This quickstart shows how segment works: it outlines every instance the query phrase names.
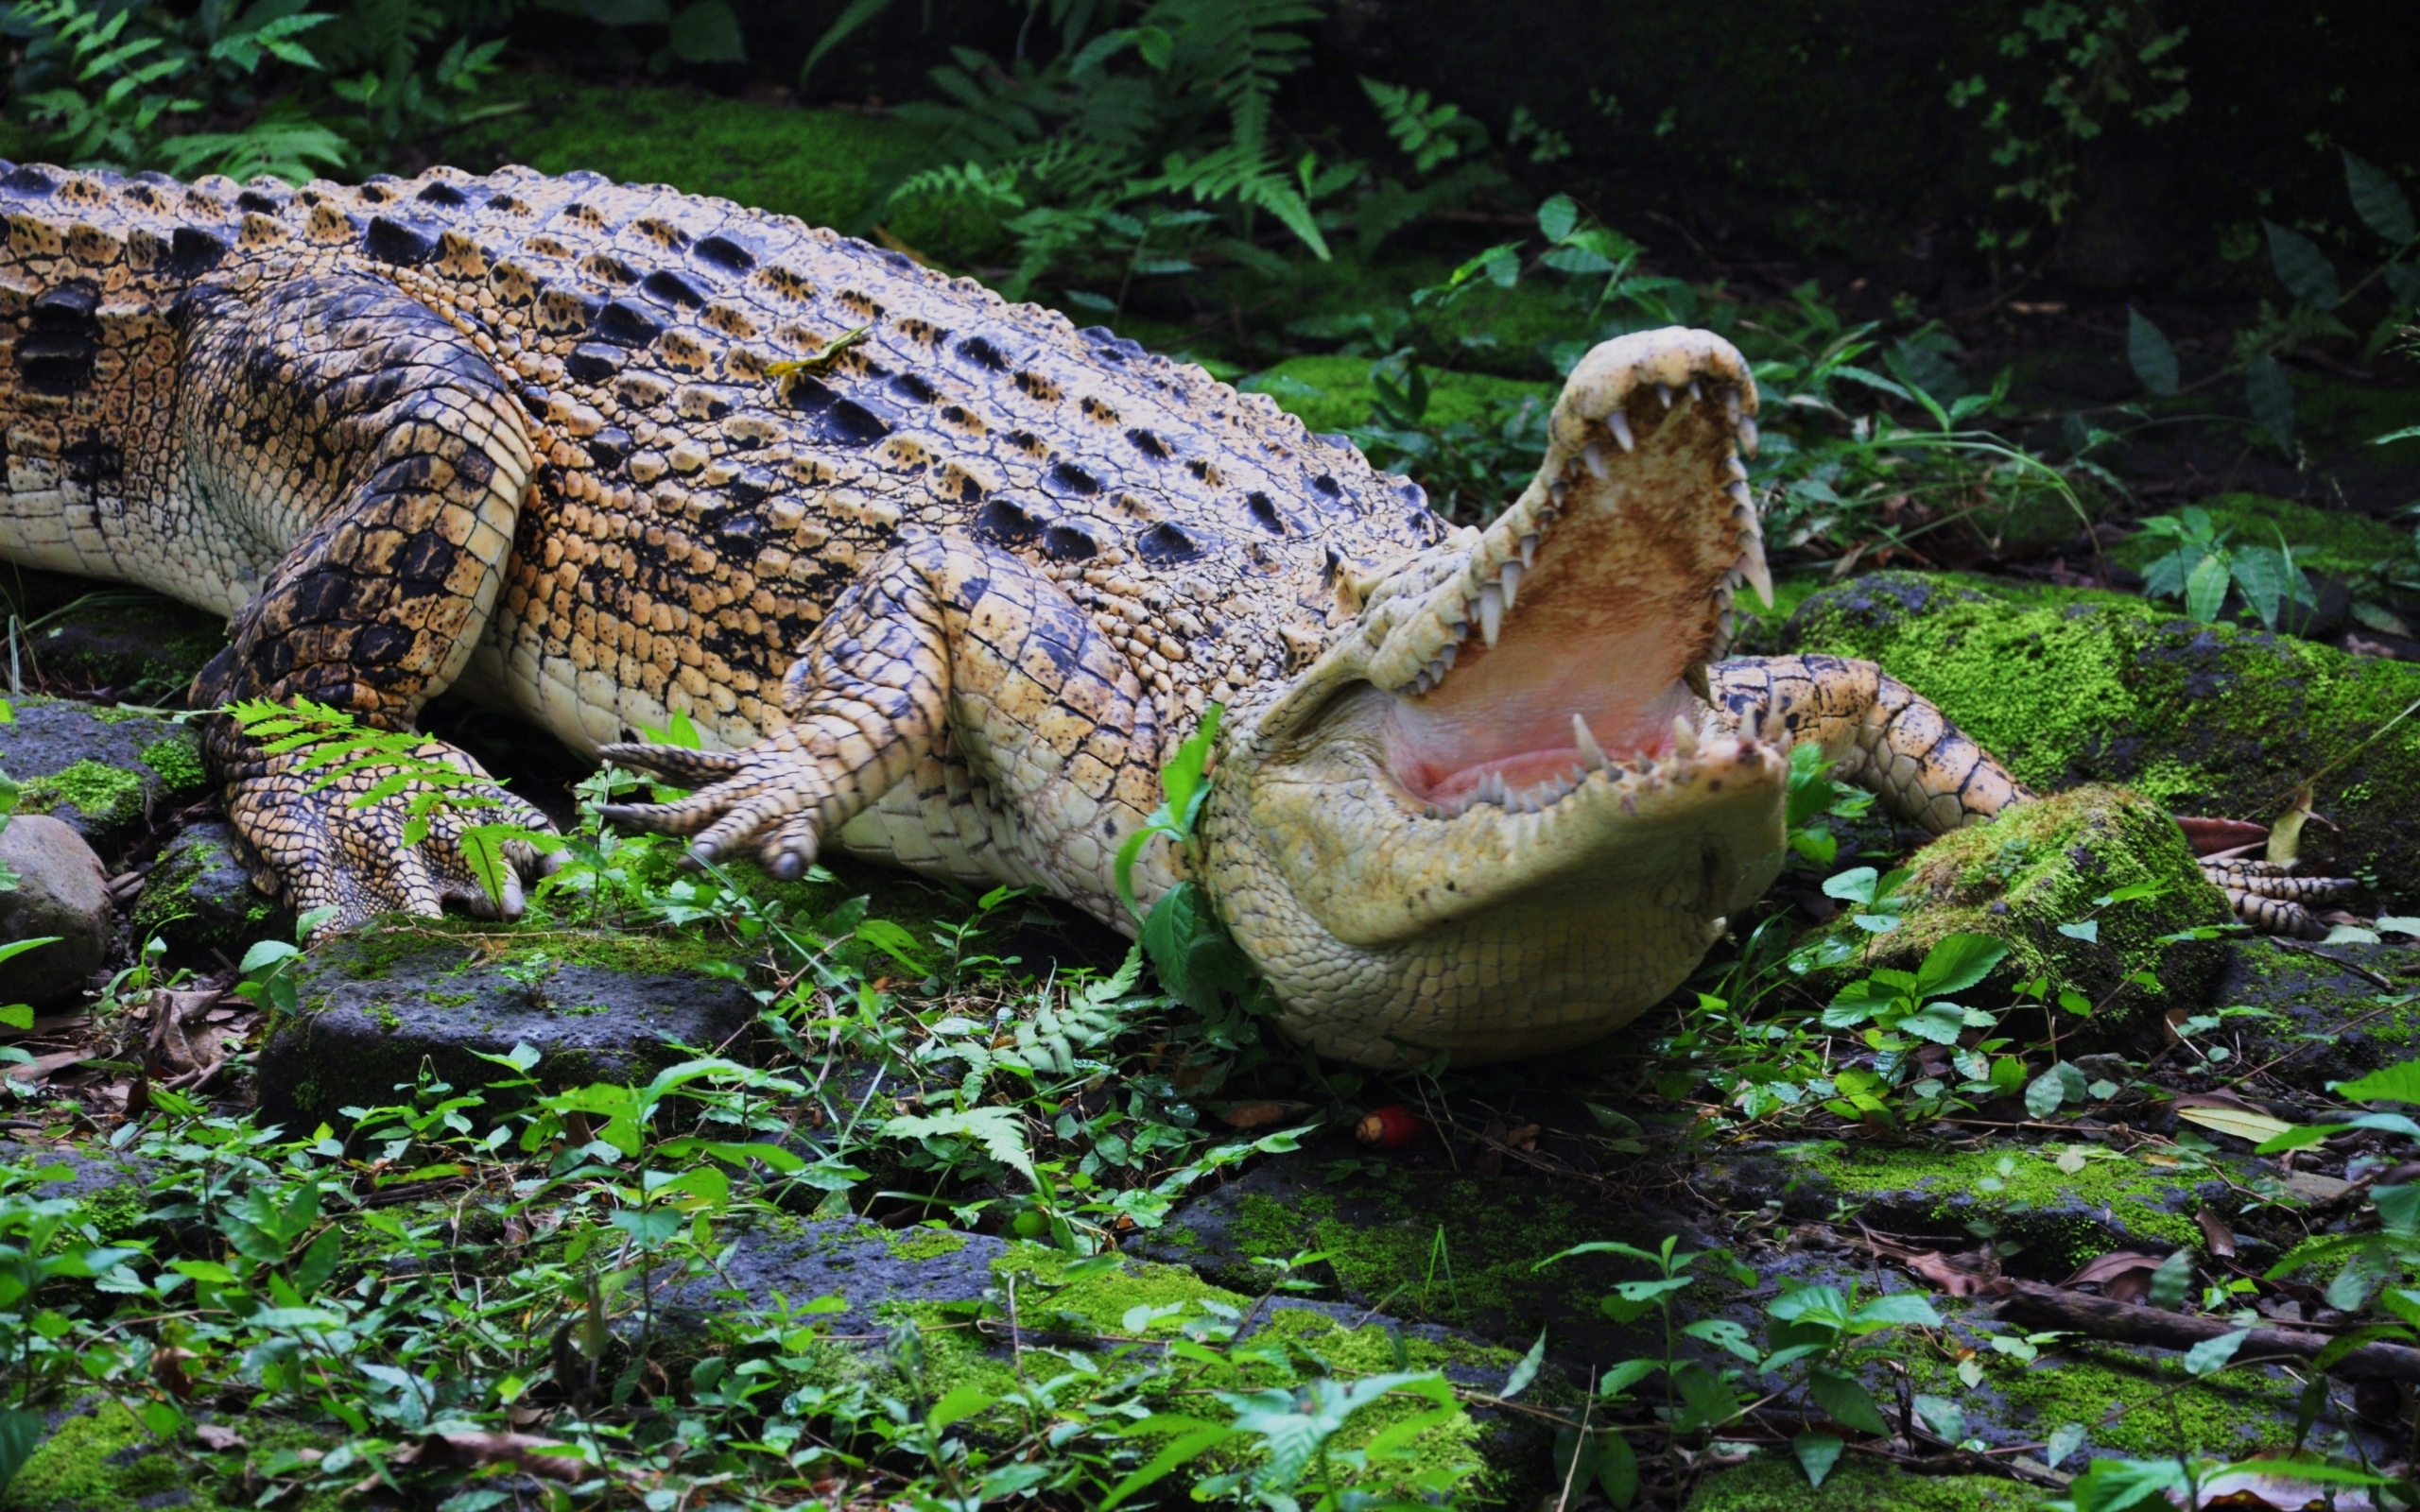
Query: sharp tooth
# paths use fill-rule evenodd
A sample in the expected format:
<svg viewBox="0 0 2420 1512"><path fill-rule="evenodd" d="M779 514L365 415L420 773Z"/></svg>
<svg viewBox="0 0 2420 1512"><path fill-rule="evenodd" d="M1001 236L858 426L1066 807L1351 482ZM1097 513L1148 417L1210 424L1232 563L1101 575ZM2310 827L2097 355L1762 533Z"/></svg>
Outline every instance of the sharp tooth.
<svg viewBox="0 0 2420 1512"><path fill-rule="evenodd" d="M1567 494L1568 484L1559 478L1549 486L1549 496L1551 507L1558 511L1563 507Z"/></svg>
<svg viewBox="0 0 2420 1512"><path fill-rule="evenodd" d="M1685 759L1695 758L1698 748L1698 742L1696 732L1686 716L1675 714L1672 724L1673 743L1675 756Z"/></svg>
<svg viewBox="0 0 2420 1512"><path fill-rule="evenodd" d="M1755 456L1758 449L1758 433L1756 423L1753 419L1742 418L1736 428L1740 450L1749 456Z"/></svg>
<svg viewBox="0 0 2420 1512"><path fill-rule="evenodd" d="M1703 390L1700 381L1693 377L1688 383L1687 387L1691 399L1703 401Z"/></svg>
<svg viewBox="0 0 2420 1512"><path fill-rule="evenodd" d="M1476 787L1475 795L1478 799L1503 806L1509 801L1509 790L1500 771L1491 771L1483 776Z"/></svg>
<svg viewBox="0 0 2420 1512"><path fill-rule="evenodd" d="M1724 404L1728 418L1736 426L1741 419L1741 398L1737 387L1726 387L1723 392Z"/></svg>
<svg viewBox="0 0 2420 1512"><path fill-rule="evenodd" d="M1707 671L1703 662L1691 664L1684 675L1684 682L1700 699L1708 703L1713 702Z"/></svg>
<svg viewBox="0 0 2420 1512"><path fill-rule="evenodd" d="M1478 599L1479 615L1482 633L1487 645L1492 648L1496 644L1500 637L1504 607L1503 595L1496 584L1489 583L1481 587Z"/></svg>
<svg viewBox="0 0 2420 1512"><path fill-rule="evenodd" d="M1635 449L1635 441L1634 433L1624 410L1617 406L1607 415L1605 423L1624 452L1629 453Z"/></svg>
<svg viewBox="0 0 2420 1512"><path fill-rule="evenodd" d="M1451 669L1459 653L1459 644L1449 644L1440 653L1435 670L1439 676Z"/></svg>
<svg viewBox="0 0 2420 1512"><path fill-rule="evenodd" d="M1746 581L1755 590L1761 602L1770 608L1773 602L1773 585L1760 535L1750 535L1745 541L1738 568Z"/></svg>
<svg viewBox="0 0 2420 1512"><path fill-rule="evenodd" d="M1747 470L1736 453L1727 458L1727 470L1732 480L1737 483L1746 483L1748 476Z"/></svg>
<svg viewBox="0 0 2420 1512"><path fill-rule="evenodd" d="M1582 455L1584 464L1592 475L1601 482L1610 480L1609 466L1600 446L1591 441L1583 448Z"/></svg>
<svg viewBox="0 0 2420 1512"><path fill-rule="evenodd" d="M1668 410L1675 401L1675 391L1668 386L1659 383L1654 386L1655 390L1665 408Z"/></svg>
<svg viewBox="0 0 2420 1512"><path fill-rule="evenodd" d="M1753 494L1744 481L1736 481L1726 486L1725 492L1734 501L1735 505L1747 511L1751 518L1754 516L1754 503Z"/></svg>
<svg viewBox="0 0 2420 1512"><path fill-rule="evenodd" d="M1517 589L1523 571L1523 564L1517 561L1508 561L1502 569L1499 577L1502 590L1504 605L1508 610L1515 605Z"/></svg>
<svg viewBox="0 0 2420 1512"><path fill-rule="evenodd" d="M1583 715L1576 712L1572 714L1572 725L1575 742L1583 761L1590 769L1604 769L1609 764L1608 757L1595 737Z"/></svg>
<svg viewBox="0 0 2420 1512"><path fill-rule="evenodd" d="M1541 538L1540 534L1535 531L1522 535L1519 547L1522 566L1526 569L1534 564L1534 555Z"/></svg>

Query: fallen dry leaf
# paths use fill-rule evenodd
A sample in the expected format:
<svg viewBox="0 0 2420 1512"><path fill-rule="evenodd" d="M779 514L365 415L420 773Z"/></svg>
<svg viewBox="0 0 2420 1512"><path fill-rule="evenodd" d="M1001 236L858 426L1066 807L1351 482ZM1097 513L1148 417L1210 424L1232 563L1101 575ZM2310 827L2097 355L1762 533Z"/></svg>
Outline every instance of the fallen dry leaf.
<svg viewBox="0 0 2420 1512"><path fill-rule="evenodd" d="M150 1363L150 1374L155 1383L180 1400L191 1400L196 1385L183 1368L183 1362L196 1357L192 1351L171 1346L154 1349Z"/></svg>
<svg viewBox="0 0 2420 1512"><path fill-rule="evenodd" d="M222 1424L205 1423L196 1426L196 1436L205 1446L215 1451L229 1451L247 1448L247 1441L237 1430Z"/></svg>
<svg viewBox="0 0 2420 1512"><path fill-rule="evenodd" d="M2355 1189L2353 1183L2316 1173L2290 1171L2280 1177L2280 1184L2285 1190L2308 1202L2322 1204L2337 1201Z"/></svg>
<svg viewBox="0 0 2420 1512"><path fill-rule="evenodd" d="M1989 1246L1955 1257L1932 1250L1909 1257L1903 1263L1909 1271L1953 1297L1969 1297L1982 1295L1998 1274L1997 1257Z"/></svg>
<svg viewBox="0 0 2420 1512"><path fill-rule="evenodd" d="M2221 1258L2234 1258L2238 1252L2236 1239L2225 1220L2205 1206L2196 1212L2197 1222L2203 1232L2206 1247L2213 1256Z"/></svg>
<svg viewBox="0 0 2420 1512"><path fill-rule="evenodd" d="M430 1467L473 1468L508 1464L525 1472L573 1484L589 1479L594 1471L573 1446L519 1433L474 1432L432 1434L392 1454L395 1463Z"/></svg>
<svg viewBox="0 0 2420 1512"><path fill-rule="evenodd" d="M1236 1128L1255 1128L1276 1123L1309 1110L1310 1105L1301 1102L1270 1100L1246 1103L1233 1106L1220 1115L1223 1122Z"/></svg>
<svg viewBox="0 0 2420 1512"><path fill-rule="evenodd" d="M2178 1118L2216 1132L2241 1139L2256 1144L2291 1130L2296 1125L2267 1113L2226 1107L2183 1107L2178 1109Z"/></svg>
<svg viewBox="0 0 2420 1512"><path fill-rule="evenodd" d="M2217 851L2264 842L2270 833L2268 826L2255 822L2215 817L2179 816L2176 820L2198 856L2207 856Z"/></svg>
<svg viewBox="0 0 2420 1512"><path fill-rule="evenodd" d="M30 1061L9 1066L6 1074L9 1079L36 1083L47 1079L50 1075L79 1064L89 1058L88 1051L71 1050L39 1057Z"/></svg>
<svg viewBox="0 0 2420 1512"><path fill-rule="evenodd" d="M2061 1284L2067 1288L2096 1285L2103 1296L2115 1300L2139 1304L2148 1297L2152 1274L2157 1270L2164 1258L2133 1251L2121 1250L2103 1255L2088 1263Z"/></svg>

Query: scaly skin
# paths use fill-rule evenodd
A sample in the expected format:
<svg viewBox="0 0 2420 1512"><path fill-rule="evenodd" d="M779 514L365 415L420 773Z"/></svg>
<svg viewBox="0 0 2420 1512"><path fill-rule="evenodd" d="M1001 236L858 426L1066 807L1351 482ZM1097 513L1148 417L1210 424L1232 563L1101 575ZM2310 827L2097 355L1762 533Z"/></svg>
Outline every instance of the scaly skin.
<svg viewBox="0 0 2420 1512"><path fill-rule="evenodd" d="M1159 765L1211 700L1232 706L1214 800L1193 854L1154 844L1137 872L1146 902L1190 871L1270 979L1293 1032L1323 1051L1375 1064L1439 1049L1495 1059L1600 1036L1671 988L1778 866L1788 742L1814 738L1897 810L1940 830L2023 797L2003 770L1870 664L1822 661L1721 662L1733 584L1766 575L1733 438L1753 446L1754 387L1729 347L1698 332L1648 333L1601 347L1572 375L1538 482L1487 532L1448 530L1409 483L1199 370L801 222L674 191L513 170L292 188L0 166L0 424L8 464L0 554L35 565L142 584L231 615L233 644L197 684L197 699L314 697L397 730L450 686L527 716L582 751L607 753L700 790L684 803L623 811L717 856L747 846L793 875L825 844L950 877L1034 885L1127 929L1111 861L1157 799ZM381 912L485 903L449 825L405 848L402 799L356 811L219 720L206 744L235 824L297 906L335 905L339 928ZM699 723L709 751L624 744L678 712Z"/></svg>

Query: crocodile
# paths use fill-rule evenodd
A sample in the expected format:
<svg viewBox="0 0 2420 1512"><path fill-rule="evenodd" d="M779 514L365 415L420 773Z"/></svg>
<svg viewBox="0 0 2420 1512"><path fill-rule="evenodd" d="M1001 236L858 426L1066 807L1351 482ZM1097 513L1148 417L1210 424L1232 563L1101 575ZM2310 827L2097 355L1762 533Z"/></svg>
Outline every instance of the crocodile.
<svg viewBox="0 0 2420 1512"><path fill-rule="evenodd" d="M1673 989L1780 867L1791 743L1809 741L1896 814L1935 832L1986 819L2026 793L1928 702L1870 663L1816 657L1725 660L1737 589L1771 594L1757 509L1739 456L1755 453L1756 386L1736 350L1701 331L1643 331L1596 347L1567 377L1537 478L1485 528L1449 526L1414 484L1196 367L831 232L719 199L518 168L302 185L0 164L0 433L7 450L0 555L29 565L142 585L229 616L230 645L195 682L195 705L307 698L398 731L447 689L526 718L572 747L691 791L676 801L616 807L615 820L687 836L700 861L753 851L777 877L797 877L827 846L930 874L1037 888L1132 933L1115 858L1159 803L1161 765L1213 704L1226 711L1210 797L1189 846L1154 838L1132 876L1141 905L1189 876L1269 983L1287 1032L1323 1054L1378 1066L1448 1051L1466 1063L1537 1054L1605 1036ZM205 756L263 884L345 929L382 913L521 912L544 858L523 844L493 896L466 850L472 824L548 822L441 740L424 745L495 806L441 807L413 830L407 790L356 804L374 771L328 787L221 714L205 722ZM690 720L697 747L636 737Z"/></svg>

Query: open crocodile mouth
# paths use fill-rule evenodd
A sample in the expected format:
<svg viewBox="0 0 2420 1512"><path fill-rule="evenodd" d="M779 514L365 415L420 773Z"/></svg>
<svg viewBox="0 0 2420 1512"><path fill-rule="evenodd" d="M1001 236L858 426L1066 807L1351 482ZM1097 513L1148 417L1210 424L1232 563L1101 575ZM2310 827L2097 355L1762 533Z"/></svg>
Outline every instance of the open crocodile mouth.
<svg viewBox="0 0 2420 1512"><path fill-rule="evenodd" d="M1698 725L1706 663L1724 655L1731 635L1732 594L1744 580L1770 601L1770 579L1740 451L1754 449L1754 388L1736 351L1703 332L1644 332L1598 348L1573 375L1556 410L1548 456L1536 483L1478 540L1460 574L1434 587L1389 635L1370 666L1370 682L1392 696L1384 740L1386 768L1410 807L1427 820L1454 820L1485 806L1508 813L1543 812L1591 784L1661 783L1734 751L1703 748Z"/></svg>

